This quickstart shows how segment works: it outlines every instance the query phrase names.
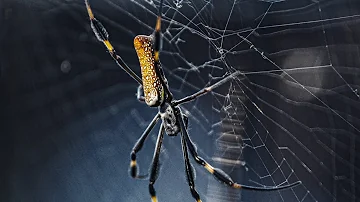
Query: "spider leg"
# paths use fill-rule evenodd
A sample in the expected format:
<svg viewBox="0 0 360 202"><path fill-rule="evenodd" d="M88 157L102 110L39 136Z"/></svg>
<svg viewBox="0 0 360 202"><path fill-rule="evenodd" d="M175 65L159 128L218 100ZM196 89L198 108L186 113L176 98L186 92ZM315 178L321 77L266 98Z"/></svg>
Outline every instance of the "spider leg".
<svg viewBox="0 0 360 202"><path fill-rule="evenodd" d="M109 35L108 33L100 21L99 21L95 18L91 8L88 0L85 0L85 2L87 10L90 20L92 29L96 36L99 41L103 42L111 56L116 62L118 66L119 66L141 85L142 85L142 81L140 77L134 72L132 70L124 61L119 55L117 55L115 50L109 40Z"/></svg>
<svg viewBox="0 0 360 202"><path fill-rule="evenodd" d="M158 113L153 119L145 130L142 135L138 140L134 146L131 153L130 157L131 157L130 169L130 173L133 178L136 178L141 179L146 177L148 175L138 175L138 169L136 159L136 153L141 150L145 140L148 136L159 119L160 118L160 114Z"/></svg>
<svg viewBox="0 0 360 202"><path fill-rule="evenodd" d="M189 160L188 152L187 149L187 145L185 137L184 132L185 131L181 130L181 140L183 155L185 162L185 167L187 178L188 183L190 188L191 193L194 199L196 199L196 202L201 202L200 196L199 195L195 188L194 177L194 171L192 166ZM178 116L178 119L181 119L182 124L185 125L183 118L180 118L181 116L182 115Z"/></svg>
<svg viewBox="0 0 360 202"><path fill-rule="evenodd" d="M137 93L136 94L138 101L143 102L145 102L145 97L143 96L142 85L139 85L137 89Z"/></svg>
<svg viewBox="0 0 360 202"><path fill-rule="evenodd" d="M153 43L154 50L154 54L155 70L156 72L159 76L160 81L168 97L167 98L168 100L172 100L173 98L173 96L169 89L165 76L161 68L160 59L159 60L160 51L162 43L161 28L162 11L163 5L163 0L161 0L157 19L156 21L155 30L153 34L154 38L154 45Z"/></svg>
<svg viewBox="0 0 360 202"><path fill-rule="evenodd" d="M225 172L218 168L215 168L208 163L202 158L197 154L196 148L194 144L191 140L187 132L183 119L181 119L181 110L177 117L180 119L180 125L181 131L187 144L189 147L190 152L196 162L201 165L218 180L223 183L231 187L238 189L261 190L265 191L266 190L270 191L271 190L277 190L289 188L297 185L301 184L301 180L287 185L279 186L271 186L258 187L246 185L239 184L233 181L230 176L228 176Z"/></svg>
<svg viewBox="0 0 360 202"><path fill-rule="evenodd" d="M212 85L208 87L204 88L193 94L185 97L179 100L174 101L173 104L176 106L180 105L184 103L189 102L201 96L210 92L214 89L220 86L228 81L233 78L240 74L243 74L239 71L237 71L225 77L219 81Z"/></svg>
<svg viewBox="0 0 360 202"><path fill-rule="evenodd" d="M156 145L152 162L150 174L149 187L149 192L151 196L152 202L157 202L156 192L153 186L158 176L159 162L159 158L161 150L162 143L164 134L164 127L162 123L160 128Z"/></svg>

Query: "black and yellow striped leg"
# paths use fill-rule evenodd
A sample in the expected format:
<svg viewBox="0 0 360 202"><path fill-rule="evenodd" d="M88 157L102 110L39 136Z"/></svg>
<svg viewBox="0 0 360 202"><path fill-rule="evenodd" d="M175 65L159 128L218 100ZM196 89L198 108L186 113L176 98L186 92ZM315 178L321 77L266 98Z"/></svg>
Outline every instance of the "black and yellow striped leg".
<svg viewBox="0 0 360 202"><path fill-rule="evenodd" d="M158 176L159 158L161 150L162 143L164 134L164 127L162 123L159 131L158 138L156 144L153 158L151 166L150 176L149 185L149 194L150 192L152 202L157 202L156 192L154 188L154 184Z"/></svg>
<svg viewBox="0 0 360 202"><path fill-rule="evenodd" d="M145 140L148 136L157 122L160 118L160 114L158 113L153 119L136 143L133 148L130 156L131 160L130 165L130 175L134 178L136 178L141 179L146 177L148 175L138 175L138 168L136 160L136 153L141 150L141 149L143 146Z"/></svg>
<svg viewBox="0 0 360 202"><path fill-rule="evenodd" d="M258 190L277 190L289 188L297 185L301 184L301 181L298 181L291 184L281 186L277 186L269 187L271 186L257 187L251 186L238 184L232 180L230 176L229 176L223 171L221 169L215 168L208 163L202 158L197 154L196 148L194 144L191 140L188 134L183 121L182 120L179 122L182 133L189 148L189 150L194 159L197 163L201 165L210 173L217 179L221 182L231 187L238 189L243 188L241 189Z"/></svg>
<svg viewBox="0 0 360 202"><path fill-rule="evenodd" d="M121 68L126 72L135 80L141 85L142 85L142 81L138 75L130 69L119 55L117 55L115 50L109 40L109 35L104 26L95 18L89 3L88 0L85 0L85 2L88 14L90 19L91 25L91 27L98 40L104 43L104 44L112 57Z"/></svg>
<svg viewBox="0 0 360 202"><path fill-rule="evenodd" d="M185 127L181 129L181 142L182 146L183 156L185 163L185 169L187 177L187 179L190 189L192 195L196 202L201 202L200 196L199 195L195 188L194 177L194 171L189 160L188 154L186 141L184 131L186 130ZM183 126L187 125L184 122L183 118L181 118L181 115L177 116L177 117L182 124Z"/></svg>
<svg viewBox="0 0 360 202"><path fill-rule="evenodd" d="M155 70L158 76L159 74L160 76L160 81L162 85L164 88L168 100L172 100L173 98L173 96L169 89L165 76L161 68L160 60L159 56L162 43L161 28L162 11L163 5L163 0L161 0L157 19L156 21L155 30L153 34L154 40L154 45L153 43L154 50Z"/></svg>

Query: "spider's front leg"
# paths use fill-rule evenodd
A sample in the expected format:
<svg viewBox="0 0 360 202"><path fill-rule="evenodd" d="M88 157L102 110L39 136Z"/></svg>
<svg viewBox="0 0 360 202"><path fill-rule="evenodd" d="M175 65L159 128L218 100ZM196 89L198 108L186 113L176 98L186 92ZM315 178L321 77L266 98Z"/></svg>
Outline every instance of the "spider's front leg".
<svg viewBox="0 0 360 202"><path fill-rule="evenodd" d="M188 154L188 150L185 136L188 123L188 119L186 115L182 114L179 108L177 107L176 106L175 111L178 124L179 122L180 128L181 142L182 146L183 156L185 163L185 168L187 179L191 194L196 201L197 202L202 202L198 193L196 190L195 185L194 178L195 174L192 166L190 162Z"/></svg>
<svg viewBox="0 0 360 202"><path fill-rule="evenodd" d="M157 202L156 192L154 188L155 181L157 180L159 167L159 157L161 152L161 148L164 134L164 127L162 123L159 131L158 138L156 144L152 162L151 167L149 183L149 194L150 192L152 202Z"/></svg>
<svg viewBox="0 0 360 202"><path fill-rule="evenodd" d="M195 176L193 168L189 160L188 154L186 141L184 136L182 132L181 134L181 139L183 155L185 162L185 167L187 178L188 184L190 188L190 191L193 197L196 201L197 202L201 202L200 196L199 195L195 188L194 176Z"/></svg>
<svg viewBox="0 0 360 202"><path fill-rule="evenodd" d="M233 188L239 189L260 190L265 191L278 190L290 188L298 185L301 184L301 180L290 184L279 186L271 186L257 187L246 185L244 185L234 182L229 175L228 176L225 172L218 168L216 168L211 165L198 155L195 145L191 140L187 132L184 121L181 118L181 111L177 116L179 120L182 137L187 145L189 146L189 150L195 161L200 165L201 165L218 180L223 183Z"/></svg>
<svg viewBox="0 0 360 202"><path fill-rule="evenodd" d="M150 133L157 122L160 118L160 114L158 113L153 119L136 143L133 148L130 156L131 160L130 165L130 175L134 178L136 178L141 179L146 177L148 175L138 175L138 168L136 160L136 154L142 149L144 142Z"/></svg>

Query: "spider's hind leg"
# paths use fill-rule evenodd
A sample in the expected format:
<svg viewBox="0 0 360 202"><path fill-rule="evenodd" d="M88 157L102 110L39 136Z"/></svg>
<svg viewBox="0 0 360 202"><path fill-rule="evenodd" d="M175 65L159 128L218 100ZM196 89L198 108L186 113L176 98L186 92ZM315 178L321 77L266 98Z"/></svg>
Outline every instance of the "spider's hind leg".
<svg viewBox="0 0 360 202"><path fill-rule="evenodd" d="M160 57L159 59L162 43L162 37L161 28L162 14L163 4L163 0L161 0L159 5L158 16L156 22L154 33L153 32L154 39L153 43L154 53L155 70L156 72L159 76L160 81L165 91L167 97L165 98L169 101L172 101L173 97L173 96L169 89L168 84L163 71L162 72L160 61Z"/></svg>
<svg viewBox="0 0 360 202"><path fill-rule="evenodd" d="M143 93L142 88L143 88L142 85L139 85L137 89L136 98L137 96L138 101L143 102L145 102L145 96L144 98L142 91Z"/></svg>
<svg viewBox="0 0 360 202"><path fill-rule="evenodd" d="M112 57L120 68L121 68L128 74L136 81L141 85L142 81L138 75L129 67L119 55L117 55L116 51L111 43L109 39L109 35L107 31L100 21L96 19L92 10L89 3L89 0L85 0L86 9L89 16L90 22L91 27L97 39L103 43Z"/></svg>

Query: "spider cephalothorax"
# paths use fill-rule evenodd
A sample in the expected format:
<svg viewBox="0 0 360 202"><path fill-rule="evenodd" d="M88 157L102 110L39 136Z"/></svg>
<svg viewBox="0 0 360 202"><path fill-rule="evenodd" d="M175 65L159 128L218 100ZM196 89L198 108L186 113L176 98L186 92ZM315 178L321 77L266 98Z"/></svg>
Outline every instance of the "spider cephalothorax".
<svg viewBox="0 0 360 202"><path fill-rule="evenodd" d="M176 136L180 131L180 127L176 117L179 112L179 110L167 103L164 103L164 104L160 106L160 116L163 122L163 125L165 129L165 132L170 136Z"/></svg>
<svg viewBox="0 0 360 202"><path fill-rule="evenodd" d="M236 183L222 170L213 167L198 155L195 144L191 140L187 130L188 120L187 116L181 112L179 105L194 100L216 88L241 72L234 72L216 83L180 100L173 100L172 94L169 90L168 83L162 70L159 59L161 44L161 20L163 0L160 0L160 6L154 33L149 36L140 35L134 38L134 43L135 49L138 55L142 74L142 80L137 74L132 71L124 61L116 52L108 38L109 36L107 32L100 22L96 20L89 4L88 0L84 0L86 5L92 28L98 40L103 42L112 57L120 67L126 71L132 78L140 84L137 95L138 100L145 103L150 107L158 107L159 111L145 130L131 151L130 173L133 178L143 178L148 175L139 175L136 159L136 153L140 151L146 139L158 121L162 120L156 144L156 148L154 154L150 171L149 182L149 191L153 202L157 202L156 192L154 186L158 175L159 159L163 138L165 132L170 136L175 136L180 133L183 156L185 161L185 167L186 175L192 196L197 202L201 202L200 197L195 188L194 176L194 172L189 159L189 152L197 164L201 165L211 174L220 181L229 186L237 189L268 190L277 190L291 187L301 183L300 181L294 183L281 186L271 187L255 187ZM144 97L140 95L143 88Z"/></svg>
<svg viewBox="0 0 360 202"><path fill-rule="evenodd" d="M175 106L175 107L165 102L164 104L160 106L160 111L159 111L163 124L165 131L169 136L175 136L180 132L181 132L180 124L177 118L177 116L181 114L182 115L184 121L185 127L186 128L187 128L188 122L188 117L184 114L182 114L181 113L180 108Z"/></svg>

